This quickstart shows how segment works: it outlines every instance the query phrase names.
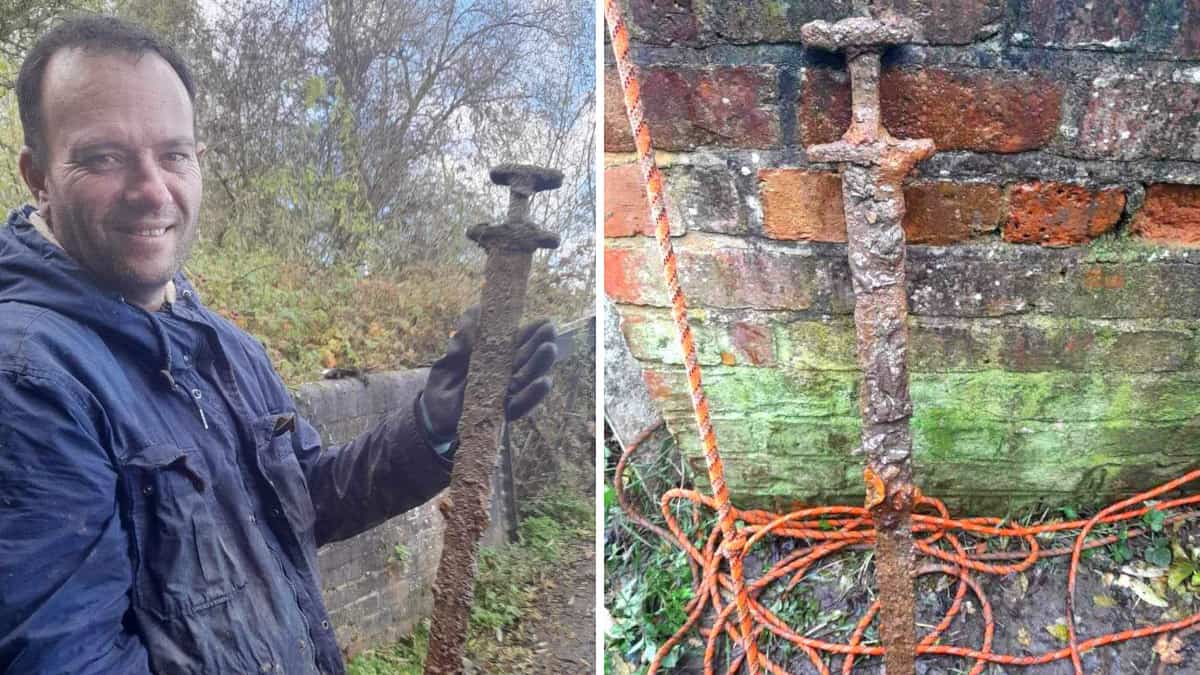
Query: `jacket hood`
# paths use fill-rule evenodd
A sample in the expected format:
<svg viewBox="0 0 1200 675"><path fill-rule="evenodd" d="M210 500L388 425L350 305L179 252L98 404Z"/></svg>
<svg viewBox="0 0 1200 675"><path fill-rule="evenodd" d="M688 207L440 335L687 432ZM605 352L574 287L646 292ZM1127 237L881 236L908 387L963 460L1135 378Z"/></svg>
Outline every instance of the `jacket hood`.
<svg viewBox="0 0 1200 675"><path fill-rule="evenodd" d="M120 294L105 290L98 286L91 275L55 244L50 242L36 230L29 217L35 212L34 207L27 205L10 212L7 222L0 230L0 303L17 302L52 310L94 330L108 341L117 340L150 355L155 369L171 370L170 348L163 328L150 312L125 302ZM178 288L192 290L180 273L176 273L174 282Z"/></svg>

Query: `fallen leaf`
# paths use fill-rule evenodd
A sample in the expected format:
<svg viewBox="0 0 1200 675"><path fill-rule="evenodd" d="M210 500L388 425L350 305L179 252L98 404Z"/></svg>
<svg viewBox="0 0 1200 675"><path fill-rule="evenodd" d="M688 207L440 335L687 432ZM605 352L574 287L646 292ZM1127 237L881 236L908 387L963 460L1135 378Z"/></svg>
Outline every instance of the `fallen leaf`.
<svg viewBox="0 0 1200 675"><path fill-rule="evenodd" d="M1101 594L1097 594L1093 596L1093 602L1095 606L1103 608L1111 608L1115 606L1116 602L1112 597Z"/></svg>
<svg viewBox="0 0 1200 675"><path fill-rule="evenodd" d="M1168 573L1166 567L1153 566L1142 561L1135 561L1122 567L1121 572L1128 575L1137 577L1150 579L1162 576Z"/></svg>
<svg viewBox="0 0 1200 675"><path fill-rule="evenodd" d="M1195 569L1190 561L1178 560L1169 568L1167 580L1169 589L1176 590L1190 577Z"/></svg>
<svg viewBox="0 0 1200 675"><path fill-rule="evenodd" d="M1019 644L1024 647L1030 647L1032 643L1032 637L1028 630L1025 626L1020 626L1018 629L1016 638Z"/></svg>
<svg viewBox="0 0 1200 675"><path fill-rule="evenodd" d="M1163 663L1170 665L1177 665L1182 663L1183 659L1179 652L1183 645L1182 640L1177 637L1170 637L1166 634L1162 634L1154 645L1153 650L1159 657Z"/></svg>
<svg viewBox="0 0 1200 675"><path fill-rule="evenodd" d="M1052 636L1064 643L1069 642L1069 630L1065 623L1065 620L1061 620L1057 623L1048 625L1045 626L1045 630Z"/></svg>
<svg viewBox="0 0 1200 675"><path fill-rule="evenodd" d="M1153 606L1163 608L1168 606L1167 601L1159 595L1156 591L1143 581L1123 574L1116 580L1116 585L1127 588L1143 601Z"/></svg>

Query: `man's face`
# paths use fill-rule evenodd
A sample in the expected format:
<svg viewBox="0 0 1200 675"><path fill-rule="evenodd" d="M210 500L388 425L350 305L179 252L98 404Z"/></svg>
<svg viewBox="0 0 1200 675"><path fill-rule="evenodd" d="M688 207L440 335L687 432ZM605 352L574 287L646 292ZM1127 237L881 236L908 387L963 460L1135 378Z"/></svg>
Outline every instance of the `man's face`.
<svg viewBox="0 0 1200 675"><path fill-rule="evenodd" d="M42 84L43 137L45 144L45 166L28 170L32 159L22 156L22 169L37 198L40 211L66 252L110 289L123 293L128 301L152 309L162 302L164 287L186 259L197 234L197 220L202 190L198 148L194 137L193 110L185 88L169 64L156 54L102 53L71 49L56 53L49 62Z"/></svg>

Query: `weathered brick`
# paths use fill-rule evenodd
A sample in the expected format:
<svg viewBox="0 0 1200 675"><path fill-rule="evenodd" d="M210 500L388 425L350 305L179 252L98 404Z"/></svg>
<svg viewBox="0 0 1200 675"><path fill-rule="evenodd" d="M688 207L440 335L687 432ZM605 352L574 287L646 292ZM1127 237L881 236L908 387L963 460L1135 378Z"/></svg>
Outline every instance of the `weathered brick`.
<svg viewBox="0 0 1200 675"><path fill-rule="evenodd" d="M970 69L929 68L914 69L888 68L881 75L880 93L883 122L891 133L900 138L933 138L938 151L961 150L1013 153L1044 147L1054 136L1060 119L1063 93L1061 84L1033 73ZM825 68L807 68L802 76L801 99L797 109L804 144L825 143L838 139L848 126L850 115L849 81L844 71Z"/></svg>
<svg viewBox="0 0 1200 675"><path fill-rule="evenodd" d="M746 208L740 201L734 179L725 166L715 166L677 164L659 167L664 177L667 207L671 234L677 236L691 230L730 234L740 234L748 232ZM623 237L638 235L654 236L655 226L651 223L639 164L625 164L606 168L605 173L604 223L606 237Z"/></svg>
<svg viewBox="0 0 1200 675"><path fill-rule="evenodd" d="M853 302L847 278L848 271L844 256L826 256L799 249L767 249L750 246L748 242L692 234L677 239L674 243L681 285L688 300L695 307L807 310L831 313L851 312ZM660 268L656 241L646 238L628 240L612 239L605 243L605 291L614 302L658 306L670 306Z"/></svg>
<svg viewBox="0 0 1200 675"><path fill-rule="evenodd" d="M1171 184L1154 184L1147 187L1145 203L1132 222L1132 230L1136 235L1156 243L1192 246L1200 245L1200 186Z"/></svg>
<svg viewBox="0 0 1200 675"><path fill-rule="evenodd" d="M758 173L760 198L763 210L763 234L773 239L831 242L846 242L846 231L840 175L835 172L820 172L792 169L761 169Z"/></svg>
<svg viewBox="0 0 1200 675"><path fill-rule="evenodd" d="M699 310L689 313L690 324L697 349L697 359L700 364L706 366L724 363L730 365L775 366L773 327L769 317L750 313L729 314ZM632 356L643 361L655 361L666 364L682 364L682 355L678 346L673 319L670 310L622 305L620 309L621 317L620 327Z"/></svg>
<svg viewBox="0 0 1200 675"><path fill-rule="evenodd" d="M660 279L656 279L653 274L654 268L650 267L651 259L642 248L623 248L607 245L604 252L604 287L606 295L614 302L636 304L648 304L652 298L662 298L665 302L665 287Z"/></svg>
<svg viewBox="0 0 1200 675"><path fill-rule="evenodd" d="M777 0L703 0L702 22L707 29L726 42L739 43L770 42L800 42L800 27L807 22L820 19L836 20L850 15L852 7L850 0L791 0L784 2Z"/></svg>
<svg viewBox="0 0 1200 675"><path fill-rule="evenodd" d="M630 152L635 150L632 134L624 103L619 74L615 67L605 68L604 75L604 149L608 152Z"/></svg>
<svg viewBox="0 0 1200 675"><path fill-rule="evenodd" d="M1003 16L1004 4L1002 0L873 0L871 4L875 12L890 11L915 20L921 25L923 41L933 44L967 44L995 33Z"/></svg>
<svg viewBox="0 0 1200 675"><path fill-rule="evenodd" d="M652 44L689 44L695 41L699 33L699 24L693 8L693 0L626 0L630 27L635 40Z"/></svg>
<svg viewBox="0 0 1200 675"><path fill-rule="evenodd" d="M1063 142L1063 153L1084 158L1123 160L1152 159L1200 160L1200 66L1166 73L1158 71L1147 73L1128 72L1098 76L1084 90L1087 99L1078 103L1075 123L1072 129L1073 137Z"/></svg>
<svg viewBox="0 0 1200 675"><path fill-rule="evenodd" d="M915 375L912 380L915 475L923 488L959 503L978 505L979 495L1060 499L1084 491L1097 491L1088 498L1148 487L1196 459L1200 374L1193 372L1170 376L1048 372L1014 373L993 370L961 374ZM712 367L714 423L726 458L729 486L735 502L748 506L767 505L782 496L810 501L843 500L861 488L861 462L850 454L858 439L855 373L798 373L795 379L772 377L773 371ZM706 473L687 397L676 397L665 417L702 482ZM686 392L684 373L678 368L659 374L674 387ZM1145 475L1146 465L1171 464L1171 470ZM1147 463L1141 448L1154 447L1156 461ZM1005 482L995 482L997 466L1005 466Z"/></svg>
<svg viewBox="0 0 1200 675"><path fill-rule="evenodd" d="M604 178L604 236L609 237L625 237L639 235L654 236L654 224L650 222L647 199L639 165L635 163L606 168Z"/></svg>
<svg viewBox="0 0 1200 675"><path fill-rule="evenodd" d="M743 234L748 232L746 206L740 200L733 175L724 165L715 166L674 164L665 168L667 193L673 233L695 230L728 234Z"/></svg>
<svg viewBox="0 0 1200 675"><path fill-rule="evenodd" d="M1093 190L1077 185L1048 182L1035 182L1012 187L1009 198L1010 208L1009 218L1004 227L1003 238L1012 243L1035 243L1044 246L1069 246L1083 243L1112 229L1120 218L1125 204L1125 192L1113 189Z"/></svg>
<svg viewBox="0 0 1200 675"><path fill-rule="evenodd" d="M736 349L749 364L770 366L775 365L775 360L773 350L772 332L769 326L754 322L739 321L733 325L732 336L734 345Z"/></svg>
<svg viewBox="0 0 1200 675"><path fill-rule="evenodd" d="M1062 97L1062 85L1033 73L980 70L892 69L881 79L880 94L884 124L897 138L932 138L938 150L967 150L1008 153L1026 151L1044 146L1051 140L1058 126Z"/></svg>
<svg viewBox="0 0 1200 675"><path fill-rule="evenodd" d="M1200 4L1183 0L1150 3L1145 0L1109 0L1081 3L1076 0L1029 0L1016 4L1017 10L1013 40L1019 44L1073 48L1104 49L1121 51L1138 50L1181 59L1193 59L1200 55Z"/></svg>
<svg viewBox="0 0 1200 675"><path fill-rule="evenodd" d="M655 147L661 150L690 150L700 146L719 145L724 147L769 148L779 142L779 122L777 110L778 84L775 68L771 66L738 66L690 67L652 67L641 70L641 92L647 121ZM616 152L633 150L631 135L620 130L621 123L628 130L623 100L615 69L606 72L605 138L607 151Z"/></svg>
<svg viewBox="0 0 1200 675"><path fill-rule="evenodd" d="M1110 371L1130 373L1171 372L1195 367L1200 338L1188 322L1159 320L1119 321L1038 316L974 319L910 316L909 368L912 373L974 372L1001 368L1013 372L1070 371ZM779 360L797 368L824 370L856 370L855 329L849 317L818 321L792 321L776 326Z"/></svg>
<svg viewBox="0 0 1200 675"><path fill-rule="evenodd" d="M805 146L836 141L846 131L850 123L851 97L849 77L847 70L821 67L808 67L803 69L800 79L800 96L797 107L798 124L802 142Z"/></svg>
<svg viewBox="0 0 1200 675"><path fill-rule="evenodd" d="M913 244L944 245L966 240L997 229L1004 221L1007 214L1003 191L999 185L980 183L959 183L951 181L930 181L911 184L904 188L906 212L903 224L907 240Z"/></svg>

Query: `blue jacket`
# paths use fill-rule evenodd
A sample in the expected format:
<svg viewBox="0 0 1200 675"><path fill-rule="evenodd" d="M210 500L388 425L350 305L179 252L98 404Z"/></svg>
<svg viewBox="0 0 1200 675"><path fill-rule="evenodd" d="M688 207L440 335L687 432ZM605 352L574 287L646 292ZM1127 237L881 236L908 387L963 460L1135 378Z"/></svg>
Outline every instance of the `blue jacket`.
<svg viewBox="0 0 1200 675"><path fill-rule="evenodd" d="M93 285L85 271L31 226L27 207L13 212L0 234L0 673L343 673L344 667L320 593L316 547L355 534L430 499L448 483L450 463L434 452L417 421L416 401L423 382L418 377L404 393L405 404L378 427L344 446L322 448L317 432L299 415L260 343L204 307L183 274L176 275L177 301L151 313Z"/></svg>

